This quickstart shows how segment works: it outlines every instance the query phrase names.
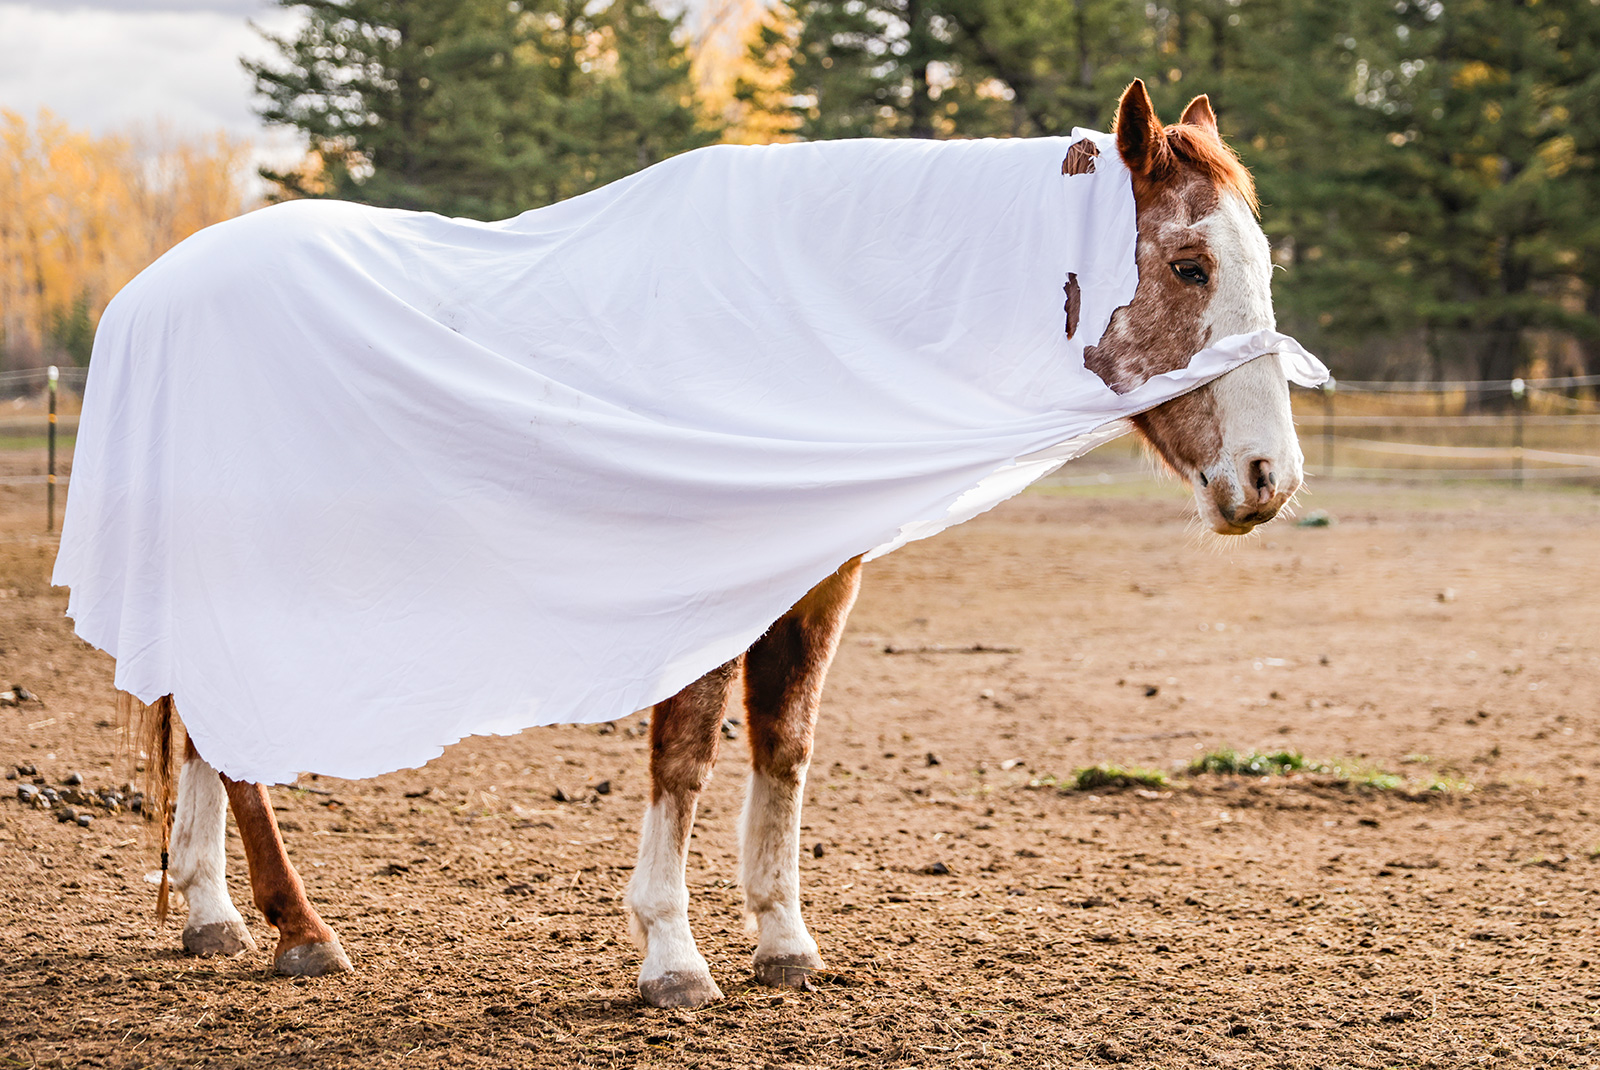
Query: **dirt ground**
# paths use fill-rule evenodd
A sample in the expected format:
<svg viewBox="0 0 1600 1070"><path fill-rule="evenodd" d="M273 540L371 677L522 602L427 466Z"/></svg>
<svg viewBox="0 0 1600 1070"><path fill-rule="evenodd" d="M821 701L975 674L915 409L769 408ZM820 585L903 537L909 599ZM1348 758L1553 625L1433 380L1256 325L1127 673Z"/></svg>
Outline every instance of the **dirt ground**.
<svg viewBox="0 0 1600 1070"><path fill-rule="evenodd" d="M153 929L152 852L134 815L103 816L83 830L4 798L0 810L0 1066L425 1067L778 1067L1023 1065L1057 1067L1566 1067L1600 1065L1600 829L1600 496L1593 491L1392 488L1334 483L1304 501L1337 517L1330 528L1278 524L1222 547L1195 532L1181 491L1147 486L1034 490L987 516L872 565L826 696L806 805L802 875L809 920L830 967L809 994L755 988L734 876L743 740L730 741L701 812L690 861L693 924L727 1000L692 1014L643 1008L619 904L649 783L639 721L464 741L430 766L361 783L306 778L274 793L295 864L358 967L353 976L291 981L270 973L271 932L252 910L237 839L230 839L233 890L263 950L229 961L179 955L177 925ZM76 770L94 787L121 782L108 659L73 638L47 579L55 542L42 534L42 486L0 486L0 687L18 683L41 697L0 711L0 761L33 765L52 784ZM1405 777L1402 788L1359 787L1327 777L1178 777L1166 790L1060 791L1051 780L1100 761L1180 771L1195 755L1222 746L1282 750Z"/></svg>

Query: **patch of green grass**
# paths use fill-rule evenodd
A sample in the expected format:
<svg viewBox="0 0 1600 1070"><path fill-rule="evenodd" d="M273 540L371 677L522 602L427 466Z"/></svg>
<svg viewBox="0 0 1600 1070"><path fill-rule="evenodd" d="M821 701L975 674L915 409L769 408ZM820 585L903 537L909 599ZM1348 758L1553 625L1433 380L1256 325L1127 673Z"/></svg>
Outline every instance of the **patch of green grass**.
<svg viewBox="0 0 1600 1070"><path fill-rule="evenodd" d="M1325 776L1351 787L1381 791L1391 791L1407 787L1407 779L1368 762L1347 759L1313 760L1298 752L1285 751L1265 753L1254 751L1242 752L1229 748L1221 748L1201 754L1191 762L1187 770L1190 775L1215 774L1266 777L1305 773ZM1431 777L1420 786L1425 790L1443 793L1462 794L1472 790L1470 783L1459 779L1440 775ZM1412 756L1408 761L1421 757L1431 761L1427 756Z"/></svg>
<svg viewBox="0 0 1600 1070"><path fill-rule="evenodd" d="M1405 786L1405 778L1379 769L1373 768L1342 777L1345 782L1357 787L1381 791L1395 790Z"/></svg>
<svg viewBox="0 0 1600 1070"><path fill-rule="evenodd" d="M1197 756L1186 768L1187 776L1218 775L1266 777L1312 774L1350 788L1377 791L1403 790L1461 796L1475 790L1468 780L1437 773L1419 781L1397 775L1369 761L1348 759L1313 760L1296 751L1261 752L1219 748ZM1186 786L1181 780L1174 786L1167 775L1159 770L1104 763L1076 769L1070 777L1060 778L1046 773L1029 781L1028 789L1057 789L1063 792L1111 791L1134 788L1161 789Z"/></svg>
<svg viewBox="0 0 1600 1070"><path fill-rule="evenodd" d="M1201 754L1190 763L1188 770L1191 775L1212 774L1256 776L1280 776L1302 771L1319 771L1316 767L1317 763L1309 763L1301 753L1287 751L1264 753L1253 751L1242 753L1231 748L1222 748Z"/></svg>
<svg viewBox="0 0 1600 1070"><path fill-rule="evenodd" d="M1329 776L1347 786L1382 791L1396 790L1406 785L1405 778L1382 769L1371 763L1336 759L1328 762L1317 763L1313 766L1308 765L1307 770Z"/></svg>
<svg viewBox="0 0 1600 1070"><path fill-rule="evenodd" d="M1166 774L1158 770L1136 767L1128 767L1107 763L1101 763L1094 766L1076 769L1071 778L1063 786L1064 790L1088 791L1139 788L1159 789L1167 786L1168 780Z"/></svg>

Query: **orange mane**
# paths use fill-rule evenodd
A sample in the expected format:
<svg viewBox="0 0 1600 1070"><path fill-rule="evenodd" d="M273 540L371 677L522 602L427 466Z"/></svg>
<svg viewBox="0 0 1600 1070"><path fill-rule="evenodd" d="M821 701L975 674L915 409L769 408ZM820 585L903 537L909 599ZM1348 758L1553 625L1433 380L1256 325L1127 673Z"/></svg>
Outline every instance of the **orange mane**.
<svg viewBox="0 0 1600 1070"><path fill-rule="evenodd" d="M1220 189L1232 190L1242 196L1253 211L1259 215L1259 205L1252 177L1235 152L1211 129L1179 122L1163 129L1168 149L1176 159L1193 167Z"/></svg>

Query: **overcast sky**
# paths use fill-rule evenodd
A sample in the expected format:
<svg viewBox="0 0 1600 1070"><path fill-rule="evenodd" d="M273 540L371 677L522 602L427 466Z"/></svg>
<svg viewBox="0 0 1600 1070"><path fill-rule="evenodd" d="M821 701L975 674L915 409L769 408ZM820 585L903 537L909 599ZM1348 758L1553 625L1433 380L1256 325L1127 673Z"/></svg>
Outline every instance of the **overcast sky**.
<svg viewBox="0 0 1600 1070"><path fill-rule="evenodd" d="M251 82L239 66L240 54L263 57L271 51L249 24L251 20L280 34L294 25L297 17L267 0L0 0L0 107L30 116L45 107L74 126L102 133L135 124L163 124L184 133L210 133L221 129L257 144L262 154L280 160L297 156L293 135L288 131L268 132L251 112Z"/></svg>

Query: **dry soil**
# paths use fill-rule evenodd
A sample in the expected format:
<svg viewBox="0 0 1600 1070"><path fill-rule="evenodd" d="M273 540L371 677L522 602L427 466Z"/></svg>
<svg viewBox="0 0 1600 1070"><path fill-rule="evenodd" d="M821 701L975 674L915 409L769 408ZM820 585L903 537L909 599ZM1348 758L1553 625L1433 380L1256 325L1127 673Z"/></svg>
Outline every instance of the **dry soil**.
<svg viewBox="0 0 1600 1070"><path fill-rule="evenodd" d="M807 796L802 874L808 918L830 967L808 994L754 987L734 873L743 745L736 729L701 811L689 864L694 930L728 998L692 1014L642 1007L619 904L649 783L640 720L464 741L430 766L361 783L304 777L274 794L295 864L358 967L353 976L291 981L270 973L271 930L253 913L237 840L230 835L231 883L263 950L229 961L183 957L175 924L153 928L152 852L134 815L101 816L83 830L4 798L0 812L0 1065L286 1067L790 1067L1019 1065L1057 1067L1562 1067L1600 1064L1600 942L1596 930L1600 798L1600 496L1590 492L1328 485L1304 504L1335 515L1329 528L1280 523L1223 546L1193 531L1190 507L1175 489L1036 490L963 527L874 563L829 684ZM74 638L48 577L55 541L42 533L42 486L0 487L0 688L18 683L40 698L0 710L0 761L33 766L52 785L76 770L94 787L122 782L108 658ZM1300 752L1346 772L1269 778L1181 774L1194 756L1222 747ZM1165 789L1060 790L1074 770L1100 762L1158 768L1174 778Z"/></svg>

